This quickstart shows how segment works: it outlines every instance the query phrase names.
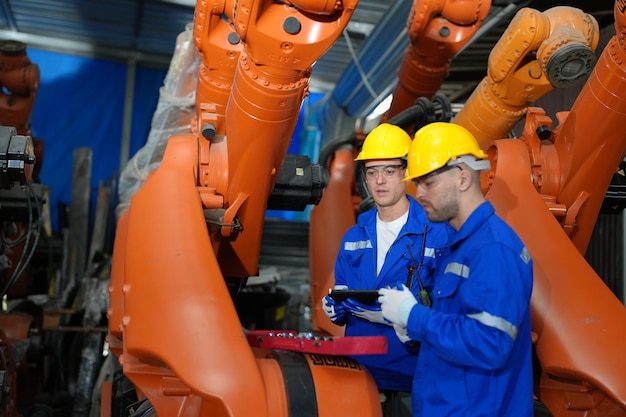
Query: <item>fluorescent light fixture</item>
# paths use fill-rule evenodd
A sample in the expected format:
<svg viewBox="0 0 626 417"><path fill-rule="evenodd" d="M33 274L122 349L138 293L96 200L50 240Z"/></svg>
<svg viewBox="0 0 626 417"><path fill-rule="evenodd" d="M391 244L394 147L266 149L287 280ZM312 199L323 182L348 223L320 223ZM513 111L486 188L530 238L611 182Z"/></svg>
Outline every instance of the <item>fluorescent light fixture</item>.
<svg viewBox="0 0 626 417"><path fill-rule="evenodd" d="M379 104L378 105L367 117L368 120L377 118L384 114L390 108L393 96L394 95L390 94Z"/></svg>
<svg viewBox="0 0 626 417"><path fill-rule="evenodd" d="M347 26L346 30L350 33L355 34L360 34L366 37L372 32L375 26L374 24L361 22L350 21Z"/></svg>
<svg viewBox="0 0 626 417"><path fill-rule="evenodd" d="M187 7L194 8L195 8L196 4L196 0L160 0L161 2L166 3L174 4Z"/></svg>

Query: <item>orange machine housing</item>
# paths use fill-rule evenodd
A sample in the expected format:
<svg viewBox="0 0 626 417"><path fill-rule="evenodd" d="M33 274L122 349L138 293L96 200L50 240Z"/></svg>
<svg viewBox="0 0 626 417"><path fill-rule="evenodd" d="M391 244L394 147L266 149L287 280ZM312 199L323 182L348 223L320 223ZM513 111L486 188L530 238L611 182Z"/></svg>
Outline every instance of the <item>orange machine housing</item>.
<svg viewBox="0 0 626 417"><path fill-rule="evenodd" d="M493 167L487 178L485 192L499 214L516 229L528 247L535 264L535 284L532 300L533 331L537 333L536 352L542 368L537 394L554 416L626 416L626 363L624 359L626 308L606 286L583 258L606 191L617 168L625 156L626 140L622 127L626 110L626 98L623 87L626 77L625 15L622 1L615 4L616 34L605 48L571 110L558 114L558 126L552 129L552 122L540 108L528 108L524 130L519 139L495 140L488 148Z"/></svg>
<svg viewBox="0 0 626 417"><path fill-rule="evenodd" d="M344 415L381 416L378 392L371 376L357 362L342 357L306 352L287 352L251 346L232 302L230 285L237 289L249 277L257 274L262 230L266 205L287 151L302 102L307 93L312 63L334 43L349 21L358 1L326 2L304 0L285 3L263 0L197 2L194 23L194 39L201 57L197 96L197 118L191 133L171 136L161 164L132 198L129 209L120 216L116 234L111 275L108 342L113 353L118 356L126 377L135 385L138 399L147 399L158 416L294 416L304 409L322 416ZM103 415L111 414L112 398L103 398Z"/></svg>

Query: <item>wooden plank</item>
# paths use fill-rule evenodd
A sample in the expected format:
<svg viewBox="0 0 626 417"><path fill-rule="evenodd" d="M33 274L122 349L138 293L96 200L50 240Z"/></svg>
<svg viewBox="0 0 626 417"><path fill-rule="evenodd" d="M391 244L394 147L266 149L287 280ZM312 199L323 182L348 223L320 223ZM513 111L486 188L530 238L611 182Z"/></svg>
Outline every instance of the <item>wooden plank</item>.
<svg viewBox="0 0 626 417"><path fill-rule="evenodd" d="M95 257L97 253L102 253L104 249L106 235L108 228L108 224L110 216L110 202L111 186L106 184L101 181L99 184L93 230L88 259L87 258L88 265L87 270L92 271L95 265L90 265L95 262Z"/></svg>
<svg viewBox="0 0 626 417"><path fill-rule="evenodd" d="M69 273L70 273L68 285L71 288L75 286L77 281L81 279L85 273L87 256L90 209L92 153L90 148L85 147L83 148L78 148L74 151L72 189L72 199L70 204L69 223ZM66 294L68 289L63 289Z"/></svg>

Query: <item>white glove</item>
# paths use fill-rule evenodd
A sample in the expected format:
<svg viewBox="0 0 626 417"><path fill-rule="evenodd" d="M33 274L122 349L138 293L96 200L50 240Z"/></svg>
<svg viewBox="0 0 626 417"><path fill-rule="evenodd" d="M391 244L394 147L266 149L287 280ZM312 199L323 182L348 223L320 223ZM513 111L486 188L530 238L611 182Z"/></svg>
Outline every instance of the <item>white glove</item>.
<svg viewBox="0 0 626 417"><path fill-rule="evenodd" d="M383 318L382 311L380 306L368 306L351 299L348 299L342 303L346 308L349 313L356 317L375 323L383 324L387 325L391 325L391 323Z"/></svg>
<svg viewBox="0 0 626 417"><path fill-rule="evenodd" d="M382 314L384 318L396 324L406 327L409 315L414 305L418 303L415 297L407 287L403 283L401 290L386 288L380 289L378 301L381 305Z"/></svg>
<svg viewBox="0 0 626 417"><path fill-rule="evenodd" d="M412 340L408 335L408 331L406 327L403 327L397 324L393 324L393 327L398 338L403 344L411 341Z"/></svg>

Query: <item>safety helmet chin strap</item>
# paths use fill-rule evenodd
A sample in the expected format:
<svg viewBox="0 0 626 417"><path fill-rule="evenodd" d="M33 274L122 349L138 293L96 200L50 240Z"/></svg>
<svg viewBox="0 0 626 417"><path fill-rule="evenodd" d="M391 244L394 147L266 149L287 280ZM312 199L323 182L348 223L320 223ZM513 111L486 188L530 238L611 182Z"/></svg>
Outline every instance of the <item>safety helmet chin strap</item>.
<svg viewBox="0 0 626 417"><path fill-rule="evenodd" d="M490 169L490 160L477 159L472 155L463 155L455 159L451 159L447 164L452 166L464 163L474 170L479 171L485 171Z"/></svg>

